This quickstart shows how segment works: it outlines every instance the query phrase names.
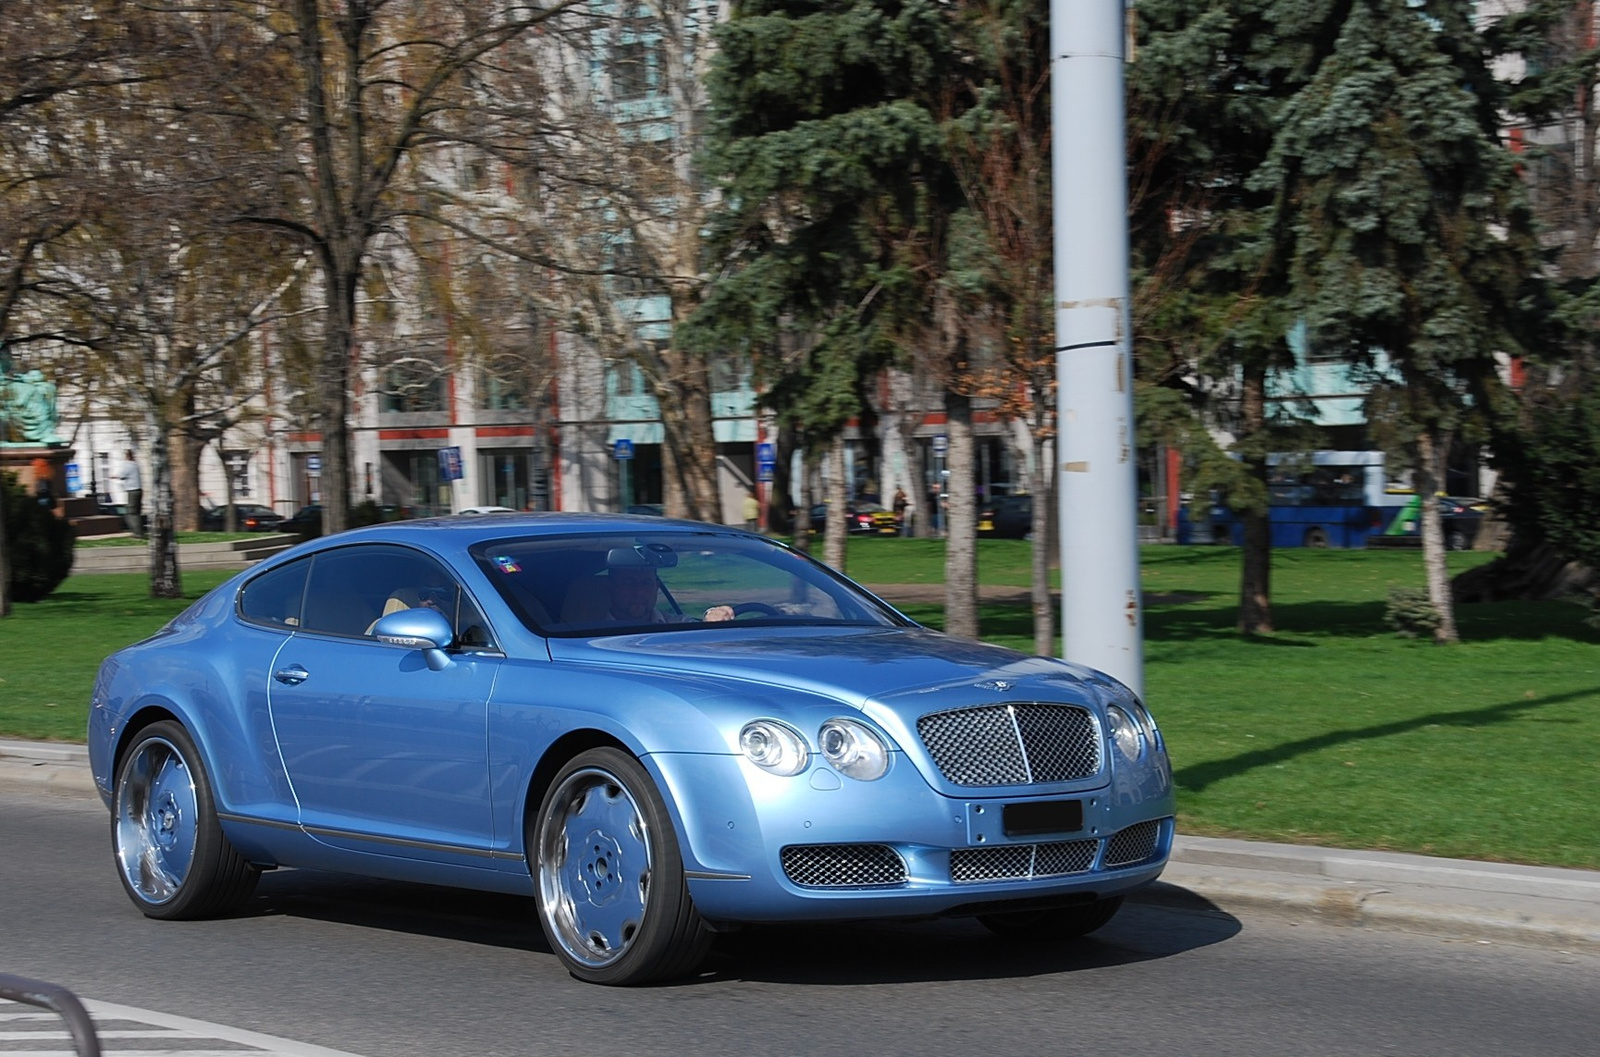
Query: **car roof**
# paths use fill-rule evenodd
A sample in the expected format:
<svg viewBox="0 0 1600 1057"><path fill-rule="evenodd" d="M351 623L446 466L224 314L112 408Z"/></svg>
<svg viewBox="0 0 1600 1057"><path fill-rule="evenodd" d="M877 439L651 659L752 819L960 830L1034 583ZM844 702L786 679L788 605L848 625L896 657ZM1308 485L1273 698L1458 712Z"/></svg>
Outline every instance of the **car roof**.
<svg viewBox="0 0 1600 1057"><path fill-rule="evenodd" d="M635 531L662 532L720 532L746 534L742 528L649 515L573 512L516 512L496 514L492 517L464 514L385 522L352 529L313 541L318 547L360 541L408 542L435 549L465 547L487 539Z"/></svg>

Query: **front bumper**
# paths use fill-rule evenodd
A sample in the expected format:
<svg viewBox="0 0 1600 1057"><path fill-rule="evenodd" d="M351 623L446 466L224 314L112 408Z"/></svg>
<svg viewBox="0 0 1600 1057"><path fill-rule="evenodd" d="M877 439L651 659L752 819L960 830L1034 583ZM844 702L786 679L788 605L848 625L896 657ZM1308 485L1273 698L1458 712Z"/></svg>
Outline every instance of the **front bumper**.
<svg viewBox="0 0 1600 1057"><path fill-rule="evenodd" d="M1030 787L1004 790L1004 794L956 798L934 791L905 757L897 754L889 776L871 783L844 778L822 763L791 779L768 775L739 757L683 754L650 756L677 819L689 887L701 916L717 923L941 916L1102 899L1137 889L1158 878L1170 854L1173 830L1172 791L1136 802L1112 795L1111 788ZM1082 809L1081 827L1067 831L1007 835L1003 821L1006 804L1076 800Z"/></svg>

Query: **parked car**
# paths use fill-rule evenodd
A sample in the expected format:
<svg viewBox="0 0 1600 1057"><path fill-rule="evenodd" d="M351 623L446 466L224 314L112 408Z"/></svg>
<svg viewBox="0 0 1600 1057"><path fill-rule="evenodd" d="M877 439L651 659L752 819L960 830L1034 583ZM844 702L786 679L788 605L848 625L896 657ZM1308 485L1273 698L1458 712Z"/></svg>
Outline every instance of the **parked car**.
<svg viewBox="0 0 1600 1057"><path fill-rule="evenodd" d="M1477 498L1440 495L1438 499L1441 523L1446 549L1451 550L1469 550L1475 541L1483 519L1489 508L1485 500ZM1394 517L1386 535L1403 542L1420 538L1420 500L1414 497Z"/></svg>
<svg viewBox="0 0 1600 1057"><path fill-rule="evenodd" d="M516 512L513 508L495 505L466 506L456 513L467 515L480 515L498 513L512 513Z"/></svg>
<svg viewBox="0 0 1600 1057"><path fill-rule="evenodd" d="M641 503L629 505L626 509L626 513L639 515L664 516L664 505L659 503Z"/></svg>
<svg viewBox="0 0 1600 1057"><path fill-rule="evenodd" d="M1173 837L1174 789L1163 739L1132 691L1097 671L930 631L823 564L772 540L718 525L589 514L522 514L384 523L301 544L232 577L147 640L113 653L101 666L89 704L88 741L93 780L110 811L115 869L134 906L153 919L223 915L249 901L261 870L297 867L528 895L553 954L578 978L604 984L635 984L691 973L717 930L751 923L968 916L1003 935L1075 937L1105 925L1127 895L1161 874Z"/></svg>
<svg viewBox="0 0 1600 1057"><path fill-rule="evenodd" d="M280 532L296 534L308 539L320 537L322 533L322 506L318 504L310 504L301 507L295 514L280 521L276 529Z"/></svg>
<svg viewBox="0 0 1600 1057"><path fill-rule="evenodd" d="M1472 547L1488 508L1485 500L1469 497L1440 496L1441 521L1447 550L1466 550Z"/></svg>
<svg viewBox="0 0 1600 1057"><path fill-rule="evenodd" d="M1020 539L1028 537L1032 532L1033 500L1030 494L1001 496L981 505L978 514L977 530L979 535Z"/></svg>
<svg viewBox="0 0 1600 1057"><path fill-rule="evenodd" d="M257 504L234 504L237 531L276 531L285 517L268 507ZM227 509L225 505L202 508L200 522L201 531L217 532L226 531L226 515Z"/></svg>
<svg viewBox="0 0 1600 1057"><path fill-rule="evenodd" d="M873 535L897 535L901 524L893 511L872 503L852 504L846 506L845 514L848 533L852 534ZM827 520L828 504L822 503L812 506L810 517L813 531L820 530Z"/></svg>

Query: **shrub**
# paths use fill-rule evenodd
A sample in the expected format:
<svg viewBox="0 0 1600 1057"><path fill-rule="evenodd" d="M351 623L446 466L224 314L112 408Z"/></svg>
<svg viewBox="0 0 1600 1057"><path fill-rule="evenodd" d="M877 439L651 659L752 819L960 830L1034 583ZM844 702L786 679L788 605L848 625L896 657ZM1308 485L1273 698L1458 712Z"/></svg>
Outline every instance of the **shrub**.
<svg viewBox="0 0 1600 1057"><path fill-rule="evenodd" d="M402 519L406 516L403 510L397 507L381 506L371 499L351 505L349 516L349 527L358 527Z"/></svg>
<svg viewBox="0 0 1600 1057"><path fill-rule="evenodd" d="M0 475L0 487L5 488L4 509L11 595L15 602L36 602L48 596L69 574L73 563L75 536L69 523L38 503L19 483L15 474Z"/></svg>
<svg viewBox="0 0 1600 1057"><path fill-rule="evenodd" d="M1439 626L1440 618L1425 589L1390 587L1385 613L1385 623L1402 637L1410 638L1427 637L1431 638Z"/></svg>

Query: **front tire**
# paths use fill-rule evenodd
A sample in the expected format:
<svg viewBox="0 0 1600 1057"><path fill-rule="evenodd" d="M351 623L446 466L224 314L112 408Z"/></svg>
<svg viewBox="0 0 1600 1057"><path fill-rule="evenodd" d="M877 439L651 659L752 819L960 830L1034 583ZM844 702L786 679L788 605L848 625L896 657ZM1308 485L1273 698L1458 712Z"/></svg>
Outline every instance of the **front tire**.
<svg viewBox="0 0 1600 1057"><path fill-rule="evenodd" d="M196 919L221 915L236 908L254 892L260 872L234 849L219 826L211 786L192 738L178 722L162 721L141 729L119 763L114 790L111 836L119 880L134 903L148 917L167 920Z"/></svg>
<svg viewBox="0 0 1600 1057"><path fill-rule="evenodd" d="M1123 903L1123 897L1117 896L1090 903L1038 910L980 915L977 920L992 932L1008 939L1030 941L1054 941L1082 937L1106 925L1115 915Z"/></svg>
<svg viewBox="0 0 1600 1057"><path fill-rule="evenodd" d="M676 835L664 803L647 771L628 753L609 747L585 751L568 762L555 777L531 826L528 844L542 929L553 950L572 975L586 981L610 985L632 985L686 975L699 965L710 945L711 935L695 908L688 890Z"/></svg>

